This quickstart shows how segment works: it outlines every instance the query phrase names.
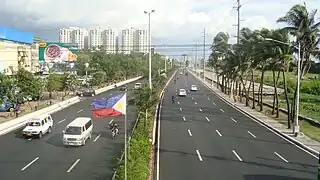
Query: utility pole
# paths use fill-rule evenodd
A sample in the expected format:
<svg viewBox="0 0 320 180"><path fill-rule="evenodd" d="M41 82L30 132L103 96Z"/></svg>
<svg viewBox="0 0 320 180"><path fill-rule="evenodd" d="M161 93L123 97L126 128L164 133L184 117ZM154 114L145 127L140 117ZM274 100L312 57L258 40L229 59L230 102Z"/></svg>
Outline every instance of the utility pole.
<svg viewBox="0 0 320 180"><path fill-rule="evenodd" d="M203 79L205 82L205 49L206 35L206 31L204 27L203 36Z"/></svg>
<svg viewBox="0 0 320 180"><path fill-rule="evenodd" d="M237 12L237 44L239 44L240 38L240 9L241 7L240 0L237 0L237 8L236 6Z"/></svg>
<svg viewBox="0 0 320 180"><path fill-rule="evenodd" d="M197 59L198 61L197 53L198 49L197 51L197 43L196 41L195 48L195 70L197 70L197 62L198 64Z"/></svg>

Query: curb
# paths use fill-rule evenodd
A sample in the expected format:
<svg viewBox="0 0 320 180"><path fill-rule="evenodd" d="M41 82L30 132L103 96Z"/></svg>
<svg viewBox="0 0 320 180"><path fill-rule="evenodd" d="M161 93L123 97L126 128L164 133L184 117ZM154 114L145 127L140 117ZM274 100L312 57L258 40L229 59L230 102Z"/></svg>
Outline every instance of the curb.
<svg viewBox="0 0 320 180"><path fill-rule="evenodd" d="M199 80L218 97L229 105L233 107L233 108L255 120L259 123L263 125L273 132L279 135L285 139L296 145L301 148L312 154L317 157L319 156L319 152L309 147L289 136L285 134L284 134L279 130L266 123L258 118L247 112L238 107L228 100L223 97L213 90L211 89L207 83L202 81L202 79ZM199 79L199 77L195 76L192 72L190 73L198 79Z"/></svg>

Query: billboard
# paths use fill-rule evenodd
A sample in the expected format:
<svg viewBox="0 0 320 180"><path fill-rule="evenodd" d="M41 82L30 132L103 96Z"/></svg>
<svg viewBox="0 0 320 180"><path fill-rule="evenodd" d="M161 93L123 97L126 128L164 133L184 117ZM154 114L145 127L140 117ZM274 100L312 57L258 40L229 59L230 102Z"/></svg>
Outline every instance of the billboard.
<svg viewBox="0 0 320 180"><path fill-rule="evenodd" d="M74 43L69 43L49 42L42 42L40 43L39 44L39 59L40 61L51 62L61 62L65 61L72 62L76 61L78 57L77 55L79 51L78 48L78 44Z"/></svg>
<svg viewBox="0 0 320 180"><path fill-rule="evenodd" d="M17 30L8 28L1 26L0 27L0 39L3 39L13 41L24 43L31 44L33 43L33 33L24 32Z"/></svg>

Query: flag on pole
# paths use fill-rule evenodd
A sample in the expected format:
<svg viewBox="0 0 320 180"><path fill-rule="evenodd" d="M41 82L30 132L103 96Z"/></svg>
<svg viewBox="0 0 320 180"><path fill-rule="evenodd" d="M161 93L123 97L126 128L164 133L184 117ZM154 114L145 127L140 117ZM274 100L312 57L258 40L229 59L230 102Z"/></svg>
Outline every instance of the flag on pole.
<svg viewBox="0 0 320 180"><path fill-rule="evenodd" d="M121 116L126 115L126 105L127 107L126 93L125 93L106 99L104 99L94 100L92 104L91 103L93 110L92 110L94 118L95 117L100 118L111 116Z"/></svg>

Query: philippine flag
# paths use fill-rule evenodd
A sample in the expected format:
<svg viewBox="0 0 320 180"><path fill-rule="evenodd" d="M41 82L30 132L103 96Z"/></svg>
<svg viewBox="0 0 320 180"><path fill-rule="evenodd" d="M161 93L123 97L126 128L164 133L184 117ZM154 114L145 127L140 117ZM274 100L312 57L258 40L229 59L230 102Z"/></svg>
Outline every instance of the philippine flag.
<svg viewBox="0 0 320 180"><path fill-rule="evenodd" d="M92 104L91 103L93 110L92 110L94 118L95 117L100 118L111 116L121 116L126 115L126 105L127 107L126 93L125 93L106 99L94 100Z"/></svg>

